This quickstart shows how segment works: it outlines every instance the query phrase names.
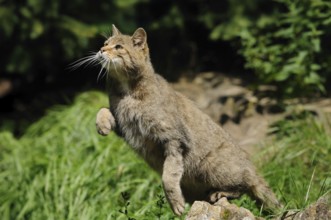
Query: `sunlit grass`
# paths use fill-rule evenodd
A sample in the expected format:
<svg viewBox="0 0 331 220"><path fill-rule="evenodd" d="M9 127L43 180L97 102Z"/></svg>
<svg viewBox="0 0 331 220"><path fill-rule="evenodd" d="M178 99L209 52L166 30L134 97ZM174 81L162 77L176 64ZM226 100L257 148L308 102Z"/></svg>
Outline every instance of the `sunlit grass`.
<svg viewBox="0 0 331 220"><path fill-rule="evenodd" d="M331 189L331 172L330 168L331 154L331 137L324 127L330 124L323 124L311 115L305 115L300 115L291 119L285 119L277 123L273 126L273 130L276 131L276 140L255 158L258 161L260 169L274 190L278 195L287 210L301 210L317 200L326 193L330 193Z"/></svg>
<svg viewBox="0 0 331 220"><path fill-rule="evenodd" d="M129 215L143 220L142 216L151 216L151 219L156 219L152 210L157 209L157 195L162 193L160 179L154 172L150 170L144 162L136 156L124 142L113 134L107 137L100 137L95 130L95 115L99 108L107 105L107 97L101 93L89 92L79 96L71 106L62 106L51 110L44 118L33 124L19 140L15 139L11 133L4 131L0 133L0 177L1 181L0 188L0 219L127 219L127 217L119 212L124 203L121 193L125 192L129 193L130 204L128 207ZM163 219L170 219L173 215L166 204L163 210Z"/></svg>
<svg viewBox="0 0 331 220"><path fill-rule="evenodd" d="M97 92L86 92L77 97L74 103L69 106L61 106L52 109L42 119L30 126L23 136L18 139L12 136L11 131L0 131L0 219L55 219L125 219L134 218L138 220L143 219L183 219L185 218L174 218L168 204L164 202L160 179L123 141L113 134L106 137L99 136L95 129L95 115L99 108L107 105L107 98L104 94ZM275 125L278 130L278 137L271 146L266 146L265 150L254 158L261 171L273 189L288 209L302 209L316 200L330 189L331 182L329 165L331 160L331 139L322 126L312 118L288 121L283 121ZM249 198L245 197L235 202L259 214L259 210Z"/></svg>

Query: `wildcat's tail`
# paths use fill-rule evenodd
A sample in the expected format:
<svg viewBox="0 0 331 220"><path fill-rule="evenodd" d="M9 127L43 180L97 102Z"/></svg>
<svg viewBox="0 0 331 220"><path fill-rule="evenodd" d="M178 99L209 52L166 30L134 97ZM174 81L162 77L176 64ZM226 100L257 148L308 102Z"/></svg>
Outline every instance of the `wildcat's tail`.
<svg viewBox="0 0 331 220"><path fill-rule="evenodd" d="M282 205L278 200L275 195L269 187L267 183L266 183L264 179L258 176L258 177L254 179L250 186L251 192L250 191L250 196L257 201L258 204L263 205L264 208L273 212L276 212L281 210L283 206Z"/></svg>

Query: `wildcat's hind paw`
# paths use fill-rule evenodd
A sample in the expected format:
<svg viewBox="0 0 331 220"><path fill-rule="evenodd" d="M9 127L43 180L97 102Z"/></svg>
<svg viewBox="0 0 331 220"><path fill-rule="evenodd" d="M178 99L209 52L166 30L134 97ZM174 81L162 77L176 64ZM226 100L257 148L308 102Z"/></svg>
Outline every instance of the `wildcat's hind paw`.
<svg viewBox="0 0 331 220"><path fill-rule="evenodd" d="M240 193L238 192L231 192L215 191L217 192L213 192L209 194L209 202L214 203L215 203L219 200L224 197L228 199L235 199L240 197Z"/></svg>
<svg viewBox="0 0 331 220"><path fill-rule="evenodd" d="M105 136L109 134L112 128L113 127L111 126L115 124L115 120L109 109L105 108L101 108L97 114L96 119L96 124L97 132L101 135Z"/></svg>

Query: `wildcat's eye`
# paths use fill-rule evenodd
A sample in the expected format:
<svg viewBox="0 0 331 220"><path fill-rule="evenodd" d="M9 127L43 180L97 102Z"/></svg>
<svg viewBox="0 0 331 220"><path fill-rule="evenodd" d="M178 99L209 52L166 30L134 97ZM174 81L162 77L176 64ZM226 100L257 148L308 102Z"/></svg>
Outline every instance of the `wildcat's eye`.
<svg viewBox="0 0 331 220"><path fill-rule="evenodd" d="M117 50L124 48L120 45L116 45L115 48Z"/></svg>

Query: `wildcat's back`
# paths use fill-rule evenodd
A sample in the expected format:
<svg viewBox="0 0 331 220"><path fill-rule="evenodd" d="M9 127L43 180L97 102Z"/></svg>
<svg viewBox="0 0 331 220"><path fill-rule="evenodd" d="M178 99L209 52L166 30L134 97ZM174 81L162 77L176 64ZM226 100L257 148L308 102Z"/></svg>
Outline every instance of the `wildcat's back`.
<svg viewBox="0 0 331 220"><path fill-rule="evenodd" d="M243 150L233 143L229 135L208 116L200 111L192 102L182 95L174 91L163 78L155 73L150 62L145 30L140 28L131 37L122 34L113 26L113 36L107 40L107 44L101 50L97 56L109 72L110 79L109 88L110 109L101 109L97 116L97 126L99 133L106 134L112 129L124 138L147 162L153 168L161 174L165 193L168 200L174 212L179 215L184 212L184 201L191 202L198 200L204 200L215 202L222 197L237 198L245 192L262 203L271 208L280 206L278 201L262 178L257 175L254 167Z"/></svg>

